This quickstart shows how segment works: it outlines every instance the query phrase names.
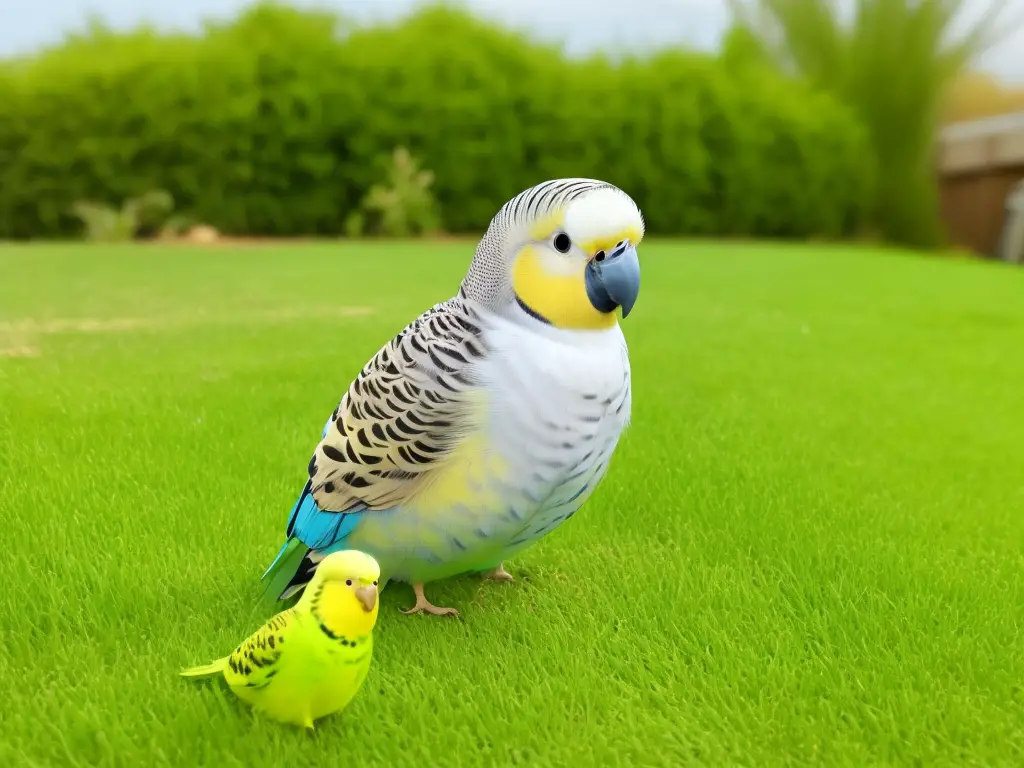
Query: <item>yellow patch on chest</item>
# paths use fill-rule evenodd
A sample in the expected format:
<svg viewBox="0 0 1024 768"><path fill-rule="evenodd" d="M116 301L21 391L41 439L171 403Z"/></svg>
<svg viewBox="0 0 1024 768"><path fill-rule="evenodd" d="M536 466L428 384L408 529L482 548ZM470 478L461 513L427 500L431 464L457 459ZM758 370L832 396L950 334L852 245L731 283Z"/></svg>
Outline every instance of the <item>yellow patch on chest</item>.
<svg viewBox="0 0 1024 768"><path fill-rule="evenodd" d="M462 524L478 519L485 519L502 506L500 479L508 474L508 466L504 459L491 449L481 429L485 404L481 398L469 420L474 424L472 433L422 482L414 495L400 503L401 508L393 512L367 513L348 539L351 546L375 551L420 550L443 551L452 545L447 533L452 527L448 522L457 517Z"/></svg>
<svg viewBox="0 0 1024 768"><path fill-rule="evenodd" d="M499 499L496 480L506 473L505 461L489 449L482 434L477 433L463 442L441 469L431 476L415 499L415 507L423 515L441 514L455 506L461 505L476 508L493 506Z"/></svg>

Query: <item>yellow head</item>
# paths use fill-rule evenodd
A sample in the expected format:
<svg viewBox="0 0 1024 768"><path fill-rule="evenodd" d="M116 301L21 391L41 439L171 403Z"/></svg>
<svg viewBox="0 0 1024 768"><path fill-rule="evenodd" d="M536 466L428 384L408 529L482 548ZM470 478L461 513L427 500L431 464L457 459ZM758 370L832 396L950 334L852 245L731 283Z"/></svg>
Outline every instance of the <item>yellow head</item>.
<svg viewBox="0 0 1024 768"><path fill-rule="evenodd" d="M623 191L607 183L588 179L559 179L541 183L517 195L498 211L479 247L459 293L516 320L575 330L602 330L617 324L616 310L621 307L625 318L639 295L640 267L636 249L645 232L643 217L633 200Z"/></svg>
<svg viewBox="0 0 1024 768"><path fill-rule="evenodd" d="M302 594L298 607L309 610L321 623L335 634L349 637L367 635L373 630L378 614L378 581L380 577L380 568L376 560L368 554L355 550L346 550L327 555L320 561L312 578Z"/></svg>

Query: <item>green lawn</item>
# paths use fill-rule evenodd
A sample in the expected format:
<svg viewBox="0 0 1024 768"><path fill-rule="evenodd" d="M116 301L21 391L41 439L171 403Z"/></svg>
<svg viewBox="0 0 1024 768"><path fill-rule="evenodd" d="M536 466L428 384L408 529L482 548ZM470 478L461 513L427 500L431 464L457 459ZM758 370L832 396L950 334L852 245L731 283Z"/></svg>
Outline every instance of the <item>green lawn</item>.
<svg viewBox="0 0 1024 768"><path fill-rule="evenodd" d="M634 422L601 489L574 520L508 565L518 580L509 586L466 578L434 585L431 597L462 610L462 621L397 612L413 603L406 584L384 591L374 664L364 690L344 714L323 720L312 735L262 720L220 688L178 679L178 668L222 655L267 617L252 606L259 576L275 554L323 421L365 359L416 313L455 292L473 244L328 245L215 248L41 246L0 248L0 518L8 546L0 564L0 764L7 766L264 766L601 765L1023 765L1024 749L1024 272L991 264L825 247L650 243L641 249L645 280L635 313L624 323L634 370Z"/></svg>

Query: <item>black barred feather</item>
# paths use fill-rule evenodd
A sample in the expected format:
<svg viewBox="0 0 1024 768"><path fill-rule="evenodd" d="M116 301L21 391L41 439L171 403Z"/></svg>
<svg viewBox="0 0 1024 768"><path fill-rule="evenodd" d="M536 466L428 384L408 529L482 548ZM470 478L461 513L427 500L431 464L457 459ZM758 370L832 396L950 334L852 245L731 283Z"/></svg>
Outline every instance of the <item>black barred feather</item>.
<svg viewBox="0 0 1024 768"><path fill-rule="evenodd" d="M471 304L457 297L436 305L411 323L369 361L349 387L336 410L335 417L309 463L311 494L322 512L372 511L388 508L411 496L428 472L444 461L472 426L469 397L475 383L470 370L475 362L487 353L482 321ZM446 430L430 429L433 424L446 424Z"/></svg>
<svg viewBox="0 0 1024 768"><path fill-rule="evenodd" d="M224 676L229 685L260 689L268 686L278 672L277 664L281 658L283 648L286 643L290 628L296 617L294 609L286 609L273 617L244 641L228 656Z"/></svg>

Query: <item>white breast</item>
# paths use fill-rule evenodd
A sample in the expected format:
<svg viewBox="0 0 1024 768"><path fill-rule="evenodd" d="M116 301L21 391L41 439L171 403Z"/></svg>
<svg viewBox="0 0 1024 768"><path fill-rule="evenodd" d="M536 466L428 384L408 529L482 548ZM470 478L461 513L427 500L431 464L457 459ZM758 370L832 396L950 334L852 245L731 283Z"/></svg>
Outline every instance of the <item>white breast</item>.
<svg viewBox="0 0 1024 768"><path fill-rule="evenodd" d="M618 325L601 332L568 332L546 327L538 330L499 318L488 324L487 343L490 352L478 371L488 394L490 443L508 466L502 497L509 500L508 518L516 527L508 542L509 554L558 526L582 505L602 478L624 427L629 423L631 402L630 371L626 342Z"/></svg>

